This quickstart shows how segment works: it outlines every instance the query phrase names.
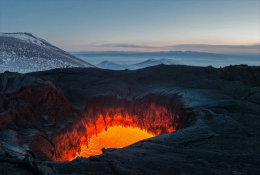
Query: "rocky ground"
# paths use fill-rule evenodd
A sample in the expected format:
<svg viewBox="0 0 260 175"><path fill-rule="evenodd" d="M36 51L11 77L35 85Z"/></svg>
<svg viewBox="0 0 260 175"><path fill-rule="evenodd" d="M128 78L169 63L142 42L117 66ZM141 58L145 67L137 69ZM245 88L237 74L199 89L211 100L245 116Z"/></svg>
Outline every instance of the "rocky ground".
<svg viewBox="0 0 260 175"><path fill-rule="evenodd" d="M251 174L260 174L260 67L233 66L217 69L210 67L173 66L161 65L134 71L115 71L92 68L55 69L50 71L22 74L6 72L1 74L0 115L0 174L138 174L232 174L236 175ZM177 131L165 134L139 142L121 149L104 149L102 155L95 156L88 158L78 158L72 161L52 161L65 155L67 147L77 152L76 136L85 134L78 122L92 101L101 98L110 98L112 104L115 99L131 101L141 101L148 98L158 101L164 101L165 105L177 112L180 117L177 121Z"/></svg>

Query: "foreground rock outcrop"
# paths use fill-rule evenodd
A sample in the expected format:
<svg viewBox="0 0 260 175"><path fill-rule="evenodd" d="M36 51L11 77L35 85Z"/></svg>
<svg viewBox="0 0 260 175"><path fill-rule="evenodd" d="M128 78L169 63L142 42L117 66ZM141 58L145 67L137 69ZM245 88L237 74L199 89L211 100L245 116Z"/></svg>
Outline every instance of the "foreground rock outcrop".
<svg viewBox="0 0 260 175"><path fill-rule="evenodd" d="M0 115L0 171L6 174L133 174L260 174L260 167L260 94L260 67L234 66L217 69L210 67L168 66L161 65L154 67L133 71L112 71L92 68L86 69L59 69L43 72L38 72L27 74L20 74L8 72L1 74ZM52 161L56 160L66 160L76 154L80 149L80 137L87 137L86 129L82 123L91 120L96 127L95 121L99 114L111 114L116 111L120 111L124 115L131 113L146 117L148 121L153 120L149 125L151 129L158 128L162 135L141 141L121 149L104 149L102 155L95 156L88 158L78 158L71 161ZM164 124L169 124L177 131L168 133L163 128ZM135 123L147 120L134 118ZM164 123L166 116L171 116L169 120ZM144 122L141 127L147 127Z"/></svg>

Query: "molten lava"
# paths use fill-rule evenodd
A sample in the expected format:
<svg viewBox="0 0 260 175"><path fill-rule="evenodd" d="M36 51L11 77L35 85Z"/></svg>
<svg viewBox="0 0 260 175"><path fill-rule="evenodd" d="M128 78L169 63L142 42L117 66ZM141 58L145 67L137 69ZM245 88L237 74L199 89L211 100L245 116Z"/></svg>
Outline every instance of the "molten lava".
<svg viewBox="0 0 260 175"><path fill-rule="evenodd" d="M82 136L80 139L80 151L76 152L76 154L67 154L65 160L72 160L78 157L87 157L102 154L102 148L121 148L129 145L139 141L145 139L167 132L175 131L174 126L170 125L169 126L165 123L157 123L156 121L150 122L147 124L143 121L138 120L138 116L135 115L131 116L127 114L123 115L117 113L113 115L109 115L109 112L105 115L100 114L95 122L88 122L84 124L86 131L86 136L88 137ZM163 128L157 125L167 125L167 129L165 132L165 128Z"/></svg>
<svg viewBox="0 0 260 175"><path fill-rule="evenodd" d="M141 140L155 136L155 135L148 133L148 132L137 127L133 127L129 126L130 127L118 126L113 126L106 129L108 130L103 130L98 134L91 137L88 142L88 145L82 145L80 154L77 156L86 157L87 157L95 155L102 154L102 148L121 148L129 145Z"/></svg>

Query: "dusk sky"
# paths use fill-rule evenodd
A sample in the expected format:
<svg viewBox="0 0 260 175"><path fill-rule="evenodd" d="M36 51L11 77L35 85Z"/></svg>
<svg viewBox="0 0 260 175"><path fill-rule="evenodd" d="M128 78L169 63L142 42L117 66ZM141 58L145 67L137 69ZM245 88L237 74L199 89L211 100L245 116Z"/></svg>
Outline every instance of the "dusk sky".
<svg viewBox="0 0 260 175"><path fill-rule="evenodd" d="M191 50L217 52L237 52L253 53L260 52L260 0L183 0L180 1L174 0L73 0L0 0L0 32L28 32L45 39L51 43L67 51L100 51L109 50L132 51L156 51L179 50ZM222 45L230 45L226 47Z"/></svg>

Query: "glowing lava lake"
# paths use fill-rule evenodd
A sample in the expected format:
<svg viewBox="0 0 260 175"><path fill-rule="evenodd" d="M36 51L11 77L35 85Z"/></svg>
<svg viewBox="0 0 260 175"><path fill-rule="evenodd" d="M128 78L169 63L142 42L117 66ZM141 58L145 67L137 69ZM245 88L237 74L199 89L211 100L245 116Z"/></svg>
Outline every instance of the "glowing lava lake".
<svg viewBox="0 0 260 175"><path fill-rule="evenodd" d="M102 154L102 149L113 148L122 148L126 146L130 145L141 140L156 136L162 133L166 133L175 131L174 126L169 126L166 130L161 127L153 128L152 124L146 128L133 121L139 117L137 116L131 116L127 114L123 116L122 114L116 114L112 116L108 114L104 115L100 114L95 124L90 123L84 124L86 131L86 136L82 136L80 139L80 151L76 152L76 154L67 154L64 160L72 160L78 157L87 157Z"/></svg>
<svg viewBox="0 0 260 175"><path fill-rule="evenodd" d="M177 103L174 103L175 107L164 104L161 104L153 101L139 102L122 102L115 100L111 104L103 99L96 103L94 101L93 105L89 105L88 109L84 111L82 119L72 125L72 131L61 134L56 138L57 142L55 154L56 156L55 160L57 161L72 160L78 157L86 157L98 155L103 153L103 150L110 148L122 148L142 140L166 133L172 132L178 129L183 119L177 111L182 111L176 108Z"/></svg>

